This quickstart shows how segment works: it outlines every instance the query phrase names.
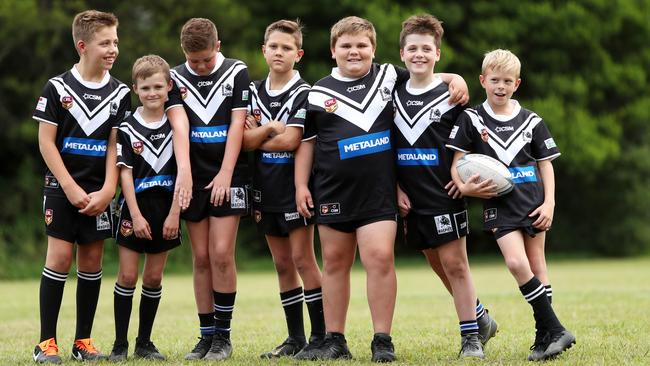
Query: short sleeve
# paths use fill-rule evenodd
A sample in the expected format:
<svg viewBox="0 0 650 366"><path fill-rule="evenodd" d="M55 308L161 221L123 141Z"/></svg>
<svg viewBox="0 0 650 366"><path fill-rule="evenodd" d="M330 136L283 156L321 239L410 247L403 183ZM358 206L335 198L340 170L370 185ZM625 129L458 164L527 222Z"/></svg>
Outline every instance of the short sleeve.
<svg viewBox="0 0 650 366"><path fill-rule="evenodd" d="M559 156L561 153L543 120L537 124L533 130L533 137L531 143L532 156L537 160L552 160Z"/></svg>
<svg viewBox="0 0 650 366"><path fill-rule="evenodd" d="M117 166L125 166L129 168L133 168L133 149L131 143L130 136L120 127L117 134Z"/></svg>
<svg viewBox="0 0 650 366"><path fill-rule="evenodd" d="M183 102L181 94L179 88L175 82L173 82L172 88L169 92L168 95L168 99L165 104L165 110L167 110L175 106L182 106Z"/></svg>
<svg viewBox="0 0 650 366"><path fill-rule="evenodd" d="M471 115L469 113L467 109L465 112L460 114L457 119L455 124L452 128L448 138L447 147L457 151L468 152L472 151L472 146L474 138L473 134L474 128Z"/></svg>
<svg viewBox="0 0 650 366"><path fill-rule="evenodd" d="M49 123L57 126L63 118L62 112L63 106L58 93L52 82L48 81L37 101L33 117L37 121Z"/></svg>
<svg viewBox="0 0 650 366"><path fill-rule="evenodd" d="M234 79L233 91L232 100L232 109L248 109L250 98L250 91L249 86L250 82L247 68L242 68L237 74Z"/></svg>
<svg viewBox="0 0 650 366"><path fill-rule="evenodd" d="M131 93L130 91L124 95L120 103L118 110L117 117L113 126L113 128L119 128L120 123L126 119L130 115L131 107Z"/></svg>
<svg viewBox="0 0 650 366"><path fill-rule="evenodd" d="M295 96L289 116L286 125L304 128L306 119L307 118L308 98L309 90L305 89L306 90L300 92Z"/></svg>

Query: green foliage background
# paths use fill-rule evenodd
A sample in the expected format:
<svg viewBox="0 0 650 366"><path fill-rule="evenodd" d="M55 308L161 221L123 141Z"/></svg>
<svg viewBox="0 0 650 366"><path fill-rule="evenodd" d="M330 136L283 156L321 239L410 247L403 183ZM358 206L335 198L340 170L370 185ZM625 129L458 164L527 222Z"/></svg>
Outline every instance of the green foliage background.
<svg viewBox="0 0 650 366"><path fill-rule="evenodd" d="M650 67L650 0L510 1L400 1L376 0L362 1L216 0L159 1L4 0L0 4L0 154L5 163L0 165L0 277L14 276L41 263L45 249L41 209L43 164L37 146L38 123L30 119L38 96L46 80L67 70L77 60L70 34L70 24L76 12L91 8L113 12L119 17L120 55L112 74L129 84L131 63L142 54L157 53L174 65L185 61L179 46L179 30L189 17L208 17L217 24L224 54L247 61L251 78L261 79L268 73L260 51L265 26L280 18L300 18L305 25L304 40L305 58L297 65L303 77L311 83L326 75L333 65L329 50L329 27L342 17L352 14L368 18L375 24L378 36L377 61L399 63L398 38L401 22L411 14L428 11L444 21L443 55L435 70L458 73L468 81L474 106L486 98L477 80L483 53L495 48L509 48L523 60L522 84L515 96L525 106L543 116L564 155L555 162L557 186L555 221L547 240L548 250L615 256L637 255L650 252L650 143L650 91L648 87ZM249 220L243 222L239 237L240 259L265 253L264 244ZM492 239L480 233L480 204L474 201L470 209L474 230L469 243L473 252L496 252ZM171 260L187 264L187 245ZM109 264L115 257L110 249L106 251Z"/></svg>

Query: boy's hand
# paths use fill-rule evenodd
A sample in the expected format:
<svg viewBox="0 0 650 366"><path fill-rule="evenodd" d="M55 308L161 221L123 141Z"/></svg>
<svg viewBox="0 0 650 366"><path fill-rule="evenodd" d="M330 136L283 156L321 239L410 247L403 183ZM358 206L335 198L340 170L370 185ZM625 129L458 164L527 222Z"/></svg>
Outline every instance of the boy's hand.
<svg viewBox="0 0 650 366"><path fill-rule="evenodd" d="M456 104L461 105L466 105L469 101L469 94L467 85L464 79L459 76L455 76L449 84L449 94L450 92L449 104L452 105Z"/></svg>
<svg viewBox="0 0 650 366"><path fill-rule="evenodd" d="M211 190L210 202L215 206L220 206L224 203L230 201L230 188L232 176L232 172L226 172L222 169L205 188Z"/></svg>
<svg viewBox="0 0 650 366"><path fill-rule="evenodd" d="M285 131L286 127L286 125L282 122L273 120L267 124L272 130L271 134L270 135L271 137L277 135L281 134Z"/></svg>
<svg viewBox="0 0 650 366"><path fill-rule="evenodd" d="M245 129L249 130L252 129L259 127L259 125L256 120L254 116L249 114L249 115L246 116L245 123Z"/></svg>
<svg viewBox="0 0 650 366"><path fill-rule="evenodd" d="M397 200L400 216L405 217L407 216L411 208L411 205L410 200L406 193L402 190L400 186L398 184L397 189Z"/></svg>
<svg viewBox="0 0 650 366"><path fill-rule="evenodd" d="M188 208L192 198L192 188L193 182L192 177L190 172L184 172L178 171L175 183L174 190L174 194L173 199L178 201L178 203L182 211Z"/></svg>
<svg viewBox="0 0 650 366"><path fill-rule="evenodd" d="M460 190L456 185L452 179L444 188L448 191L448 195L452 197L454 199L458 199L463 197L463 196Z"/></svg>
<svg viewBox="0 0 650 366"><path fill-rule="evenodd" d="M134 232L137 238L152 240L151 234L151 230L149 225L145 218L141 215L136 217L132 217L134 229Z"/></svg>
<svg viewBox="0 0 650 366"><path fill-rule="evenodd" d="M67 199L74 206L80 209L85 209L91 200L90 196L78 185L76 183L72 183L72 185L66 189L63 189Z"/></svg>
<svg viewBox="0 0 650 366"><path fill-rule="evenodd" d="M163 231L163 239L168 240L172 240L177 238L179 234L179 215L177 214L170 213L167 217L164 222Z"/></svg>
<svg viewBox="0 0 650 366"><path fill-rule="evenodd" d="M486 199L489 199L497 196L496 190L497 188L496 184L493 183L491 179L487 179L479 183L480 175L478 174L474 174L463 184L457 187L460 191L463 196L468 196Z"/></svg>
<svg viewBox="0 0 650 366"><path fill-rule="evenodd" d="M537 216L539 217L532 223L532 226L540 230L545 231L550 229L552 224L554 212L554 204L545 201L542 205L535 209L529 216L530 218Z"/></svg>
<svg viewBox="0 0 650 366"><path fill-rule="evenodd" d="M311 218L314 206L311 194L307 186L297 186L296 189L296 203L298 212L305 218Z"/></svg>
<svg viewBox="0 0 650 366"><path fill-rule="evenodd" d="M104 212L110 203L114 196L114 192L109 192L103 189L98 191L89 193L90 201L83 209L79 210L79 213L90 216L97 216Z"/></svg>

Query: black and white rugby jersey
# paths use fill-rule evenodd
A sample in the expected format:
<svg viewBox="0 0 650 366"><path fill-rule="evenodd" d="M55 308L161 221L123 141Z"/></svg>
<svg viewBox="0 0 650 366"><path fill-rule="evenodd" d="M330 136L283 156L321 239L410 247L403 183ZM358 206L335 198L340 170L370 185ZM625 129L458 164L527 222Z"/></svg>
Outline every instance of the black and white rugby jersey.
<svg viewBox="0 0 650 366"><path fill-rule="evenodd" d="M104 184L106 169L106 155L109 137L112 129L117 127L131 108L130 89L107 72L100 83L84 81L75 66L72 69L48 81L37 103L33 118L43 123L47 123L57 126L56 143L65 167L76 183L87 193L100 190ZM48 195L66 196L59 183L50 170L46 168L44 193Z"/></svg>
<svg viewBox="0 0 650 366"><path fill-rule="evenodd" d="M509 168L515 186L512 192L500 197L484 200L484 230L502 227L518 227L530 225L536 218L528 218L529 214L543 203L544 199L543 183L540 178L537 162L543 160L551 160L559 156L560 152L542 118L533 112L523 108L513 99L514 109L510 116L496 115L487 102L472 109L465 110L450 133L448 147L463 152L473 152L488 155L501 161Z"/></svg>
<svg viewBox="0 0 650 366"><path fill-rule="evenodd" d="M120 124L118 134L117 157L117 165L125 166L132 169L135 192L137 194L147 190L165 190L169 192L173 192L176 175L176 163L174 158L172 140L172 130L165 114L161 121L151 122L145 122L140 113L141 108L138 108L132 115Z"/></svg>
<svg viewBox="0 0 650 366"><path fill-rule="evenodd" d="M174 82L166 107L183 104L190 123L189 137L190 141L190 157L194 188L202 189L211 182L215 175L219 172L224 155L228 130L231 122L231 111L241 109L246 110L249 102L249 79L246 65L238 60L226 58L218 52L215 68L210 75L201 76L192 71L187 63L177 66L171 70L171 76ZM247 180L246 156L240 153L232 178L233 184L240 184Z"/></svg>
<svg viewBox="0 0 650 366"><path fill-rule="evenodd" d="M450 133L458 117L464 108L458 105L449 105L449 86L436 77L433 82L424 89L414 89L409 87L409 82L400 84L394 93L395 117L395 140L398 182L409 198L413 209L416 213L428 215L465 208L465 200L451 198L444 187L451 181L450 169L453 161L453 152L445 147Z"/></svg>
<svg viewBox="0 0 650 366"><path fill-rule="evenodd" d="M394 154L391 133L393 118L392 92L398 80L398 72L392 64L373 64L368 74L358 79L344 78L335 67L330 75L318 81L312 88L309 94L308 114L305 129L304 140L316 138L312 181L317 221L323 223L343 222L396 213L396 185Z"/></svg>
<svg viewBox="0 0 650 366"><path fill-rule="evenodd" d="M279 152L255 151L255 169L253 179L253 206L261 211L276 212L292 212L296 210L294 176L294 151ZM309 84L300 78L300 74L296 70L294 77L280 90L270 90L269 79L254 82L250 84L251 94L251 112L259 124L264 125L274 120L284 122L287 127L295 127L303 130L306 116L307 98L310 88Z"/></svg>

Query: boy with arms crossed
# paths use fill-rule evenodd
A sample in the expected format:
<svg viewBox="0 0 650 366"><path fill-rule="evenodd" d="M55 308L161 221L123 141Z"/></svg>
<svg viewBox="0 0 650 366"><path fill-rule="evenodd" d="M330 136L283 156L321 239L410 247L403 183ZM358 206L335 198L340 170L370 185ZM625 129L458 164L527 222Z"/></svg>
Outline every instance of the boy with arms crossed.
<svg viewBox="0 0 650 366"><path fill-rule="evenodd" d="M192 199L188 208L180 215L186 221L192 247L194 291L199 315L201 338L192 351L186 355L186 359L197 359L220 360L230 357L232 350L230 339L230 324L234 307L236 291L235 247L236 235L240 217L248 212L248 202L246 186L248 180L243 157L240 152L249 94L248 86L249 82L246 64L238 60L225 58L220 52L220 43L214 23L205 18L192 18L186 22L181 31L181 45L187 61L171 70L171 75L175 85L170 93L169 106L184 105L189 121L189 153L193 186Z"/></svg>
<svg viewBox="0 0 650 366"><path fill-rule="evenodd" d="M297 359L328 359L351 358L344 335L345 322L350 294L350 271L356 255L357 245L367 276L368 300L375 334L371 346L373 362L391 362L396 359L390 334L396 294L396 282L393 247L396 230L396 187L393 150L391 144L391 128L393 121L392 93L398 81L398 73L403 80L405 71L398 72L392 64L373 64L376 41L374 26L367 20L356 17L345 17L331 28L330 48L337 65L330 75L317 82L310 92L308 112L303 141L297 151L295 168L296 200L299 212L307 218L315 208L323 255L323 277L322 284L325 320L327 332L324 342L318 347L298 353ZM314 200L308 186L313 164Z"/></svg>
<svg viewBox="0 0 650 366"><path fill-rule="evenodd" d="M112 215L109 206L115 192L118 176L116 164L116 139L117 127L130 109L129 87L108 74L118 54L117 19L113 14L90 10L75 15L72 27L73 40L80 59L70 70L48 81L38 102L33 118L39 121L39 147L47 168L45 176L44 201L43 205L48 245L45 266L42 274L39 299L41 327L40 343L34 348L33 359L39 363L61 363L56 342L56 328L64 287L74 254L74 244L77 243L77 324L71 358L78 360L101 360L107 357L96 349L90 336L100 290L102 270L103 240L112 236Z"/></svg>
<svg viewBox="0 0 650 366"><path fill-rule="evenodd" d="M271 351L260 355L264 358L296 355L306 344L303 321L303 298L307 305L311 323L310 344L314 345L324 338L325 329L321 289L321 275L313 250L313 222L296 212L294 181L294 150L299 146L303 131L307 105L307 97L310 87L293 68L303 55L301 25L294 21L280 20L268 26L265 33L262 50L269 68L267 79L251 83L251 115L247 119L243 143L244 149L250 150L255 149L255 168L253 180L253 215L259 230L265 234L278 275L281 300L285 314L289 336L283 343ZM303 282L305 290L300 286L300 278Z"/></svg>
<svg viewBox="0 0 650 366"><path fill-rule="evenodd" d="M454 153L445 149L445 144L457 117L464 110L462 106L449 104L448 85L434 75L434 67L440 56L440 48L443 31L441 21L428 14L409 17L403 24L400 39L400 55L410 73L409 80L397 86L394 95L395 113L395 143L397 156L398 206L404 218L406 241L409 246L422 251L433 267L439 265L442 270L441 277L453 296L460 325L462 357L483 357L483 344L496 333L497 325L484 310L482 314L476 314L477 301L466 252L466 237L469 231L466 204L451 179L450 170ZM479 315L483 333L477 319Z"/></svg>
<svg viewBox="0 0 650 366"><path fill-rule="evenodd" d="M515 185L512 193L496 198L493 184L479 183L477 174L464 183L459 179L456 169L452 168L451 172L454 182L463 195L484 198L484 230L492 232L503 255L507 266L516 281L523 296L532 306L535 320L536 336L528 360L539 361L554 358L575 343L575 337L562 326L551 305L550 288L543 286L549 284L544 254L545 233L551 226L554 208L554 175L551 160L559 156L560 152L542 119L537 114L521 107L517 101L511 98L521 82L520 75L521 64L518 58L509 51L499 49L487 53L483 61L480 81L488 96L484 103L463 113L450 133L448 147L455 150L454 163L466 153L473 152L485 154L500 160L509 168Z"/></svg>
<svg viewBox="0 0 650 366"><path fill-rule="evenodd" d="M147 55L135 61L132 72L133 89L143 104L120 125L117 148L118 166L121 166L121 186L126 205L121 205L116 241L119 246L119 270L114 292L114 307L116 338L109 359L113 361L125 361L128 353L127 335L134 291L137 280L140 253L145 253L142 293L139 311L140 321L134 356L147 359L164 360L165 356L160 353L150 339L152 328L162 293L161 281L169 250L180 245L179 226L180 206L173 200L174 178L176 167L173 154L171 126L167 120L164 106L172 86L167 62L157 55Z"/></svg>

